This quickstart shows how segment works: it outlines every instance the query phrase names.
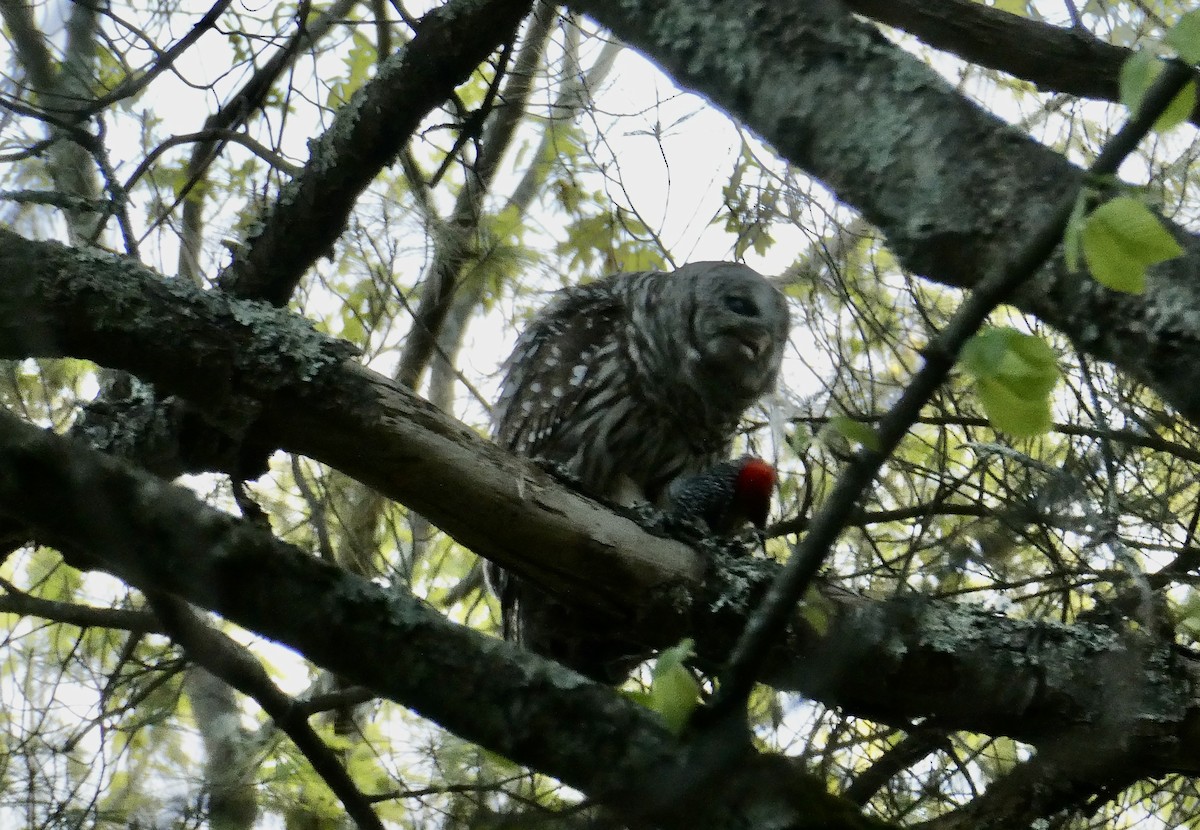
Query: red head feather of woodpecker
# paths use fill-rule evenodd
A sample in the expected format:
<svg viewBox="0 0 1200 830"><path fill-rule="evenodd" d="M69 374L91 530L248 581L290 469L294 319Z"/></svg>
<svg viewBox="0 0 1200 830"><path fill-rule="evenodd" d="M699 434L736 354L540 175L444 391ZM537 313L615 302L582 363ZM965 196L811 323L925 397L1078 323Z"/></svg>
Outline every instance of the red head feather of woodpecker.
<svg viewBox="0 0 1200 830"><path fill-rule="evenodd" d="M748 521L761 530L765 526L776 481L776 473L773 467L762 459L750 456L744 456L737 459L721 462L698 474L675 480L667 490L667 513L677 519L702 522L716 535L724 536L739 532Z"/></svg>
<svg viewBox="0 0 1200 830"><path fill-rule="evenodd" d="M774 467L762 459L748 456L741 459L742 465L737 473L734 489L735 508L760 530L765 527L777 478Z"/></svg>

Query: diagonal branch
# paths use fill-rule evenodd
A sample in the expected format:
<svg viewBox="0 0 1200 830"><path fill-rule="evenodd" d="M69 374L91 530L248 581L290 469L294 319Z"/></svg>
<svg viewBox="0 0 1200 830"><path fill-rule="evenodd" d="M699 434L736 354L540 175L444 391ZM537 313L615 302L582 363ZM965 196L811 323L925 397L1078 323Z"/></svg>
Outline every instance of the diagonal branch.
<svg viewBox="0 0 1200 830"><path fill-rule="evenodd" d="M649 535L635 522L565 489L525 460L515 458L401 387L344 360L345 350L284 311L171 282L129 262L20 238L0 229L0 357L75 355L138 373L162 391L185 396L211 418L256 441L314 457L426 515L464 545L574 601L617 611L647 648L664 647L692 633L705 666L719 665L778 565L764 560L708 563L682 543ZM836 594L829 630L820 634L800 614L791 619L786 640L771 652L761 680L897 726L936 714L939 728L1006 734L1034 744L1053 740L1065 723L1100 723L1114 707L1135 715L1121 730L1147 749L1153 769L1200 770L1200 709L1194 703L1200 666L1193 658L1098 625L1066 626L1001 617L978 609L913 598L874 603ZM1146 677L1145 687L1130 691L1122 678ZM262 601L272 601L284 590L276 586Z"/></svg>
<svg viewBox="0 0 1200 830"><path fill-rule="evenodd" d="M843 0L847 9L908 33L934 48L951 53L970 63L1004 72L1032 83L1040 89L1079 97L1119 102L1119 70L1134 50L1107 43L1081 28L1064 28L1037 21L968 0L941 0L934 4L923 0ZM1191 116L1192 123L1200 125L1200 107Z"/></svg>
<svg viewBox="0 0 1200 830"><path fill-rule="evenodd" d="M466 738L561 779L634 820L669 828L692 828L700 816L712 828L860 828L884 826L861 817L855 807L826 793L820 782L790 770L784 761L746 749L734 774L695 782L690 772L713 751L705 745L692 746L671 736L653 713L615 692L515 647L450 622L413 597L344 572L275 539L266 530L203 505L191 493L125 467L77 443L46 433L3 412L0 420L0 514L24 523L38 539L72 554L88 556L125 580L214 610L236 623L294 648L318 664L397 701ZM262 667L187 629L188 621L174 618L166 625L206 661L234 660L223 673L237 687L264 694ZM286 702L267 692L268 704L287 721ZM763 776L765 769L784 770L788 775ZM681 789L674 793L663 783L674 781ZM681 805L674 796L695 796Z"/></svg>
<svg viewBox="0 0 1200 830"><path fill-rule="evenodd" d="M1123 746L1119 732L1105 729L1101 731L1086 731L1065 737L1055 746L1020 764L991 785L983 794L964 807L918 825L921 830L1003 830L1007 828L1035 826L1046 818L1066 810L1076 810L1098 797L1103 801L1136 781L1139 776L1137 763L1131 763L1129 747Z"/></svg>
<svg viewBox="0 0 1200 830"><path fill-rule="evenodd" d="M980 329L989 314L1024 282L1031 278L1059 246L1079 194L1065 196L1050 219L1003 265L984 277L924 352L925 361L876 430L878 446L862 449L840 477L786 566L751 619L729 660L714 709L745 705L771 640L782 635L787 621L886 460L893 454L924 408L949 375L965 343ZM1111 176L1151 128L1153 124L1192 76L1191 68L1176 61L1154 84L1137 113L1105 147L1089 172L1096 176Z"/></svg>
<svg viewBox="0 0 1200 830"><path fill-rule="evenodd" d="M384 166L392 164L425 115L444 101L497 46L511 38L530 5L529 0L453 0L424 16L414 39L380 66L378 74L339 109L331 127L314 143L312 153L303 173L284 187L274 206L218 280L223 289L236 295L264 299L276 305L286 304L299 280L318 257L329 255L357 199Z"/></svg>
<svg viewBox="0 0 1200 830"><path fill-rule="evenodd" d="M183 648L190 659L235 689L252 698L297 747L333 793L339 798L351 818L361 830L382 830L382 823L333 752L321 739L308 721L308 714L274 683L259 661L245 648L221 632L211 627L185 603L171 596L150 589L146 594L147 599L169 636Z"/></svg>

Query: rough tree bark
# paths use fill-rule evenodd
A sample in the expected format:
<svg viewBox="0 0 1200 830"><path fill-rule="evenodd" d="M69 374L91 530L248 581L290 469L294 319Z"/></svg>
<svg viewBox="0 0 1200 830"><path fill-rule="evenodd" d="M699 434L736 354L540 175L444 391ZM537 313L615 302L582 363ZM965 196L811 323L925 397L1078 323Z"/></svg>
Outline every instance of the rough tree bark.
<svg viewBox="0 0 1200 830"><path fill-rule="evenodd" d="M646 534L635 522L565 489L526 461L512 457L401 387L344 359L346 349L285 312L166 281L139 266L0 232L0 357L74 354L135 372L168 392L184 396L231 430L322 461L425 513L462 543L574 599L631 616L648 646L669 645L688 632L696 635L702 658L718 663L775 565L743 562L710 568L686 545ZM1119 721L1121 733L1142 747L1145 770L1200 771L1195 660L1149 638L1098 625L1069 626L1015 620L942 602L898 600L883 604L834 595L836 614L828 632L818 633L798 615L762 680L895 725L936 714L942 727L1005 734L1037 744L1058 740L1062 723L1103 733ZM306 619L280 614L267 634L292 643ZM214 609L211 587L196 585L184 598ZM291 595L285 579L270 593Z"/></svg>

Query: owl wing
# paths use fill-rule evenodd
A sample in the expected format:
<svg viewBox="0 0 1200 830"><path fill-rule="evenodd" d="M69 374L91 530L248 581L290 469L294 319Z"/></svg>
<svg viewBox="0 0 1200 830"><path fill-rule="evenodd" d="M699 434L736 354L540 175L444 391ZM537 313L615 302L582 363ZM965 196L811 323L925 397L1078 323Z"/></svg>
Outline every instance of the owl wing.
<svg viewBox="0 0 1200 830"><path fill-rule="evenodd" d="M611 291L611 280L566 290L530 322L506 363L501 395L494 410L496 441L520 455L566 461L584 436L577 434L596 404L596 396L614 377L619 356L619 337L625 314L623 298Z"/></svg>

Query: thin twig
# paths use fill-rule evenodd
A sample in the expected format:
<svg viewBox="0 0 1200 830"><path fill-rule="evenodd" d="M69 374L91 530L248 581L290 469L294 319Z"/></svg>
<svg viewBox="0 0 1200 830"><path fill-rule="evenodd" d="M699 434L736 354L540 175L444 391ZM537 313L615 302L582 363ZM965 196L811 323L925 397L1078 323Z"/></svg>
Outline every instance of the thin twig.
<svg viewBox="0 0 1200 830"><path fill-rule="evenodd" d="M146 598L172 639L182 647L189 658L226 683L255 700L282 731L289 737L334 794L339 798L349 816L361 830L383 830L383 826L368 800L355 784L342 764L309 723L307 713L296 707L295 701L276 685L256 658L243 646L209 625L181 599L151 590L145 590Z"/></svg>

